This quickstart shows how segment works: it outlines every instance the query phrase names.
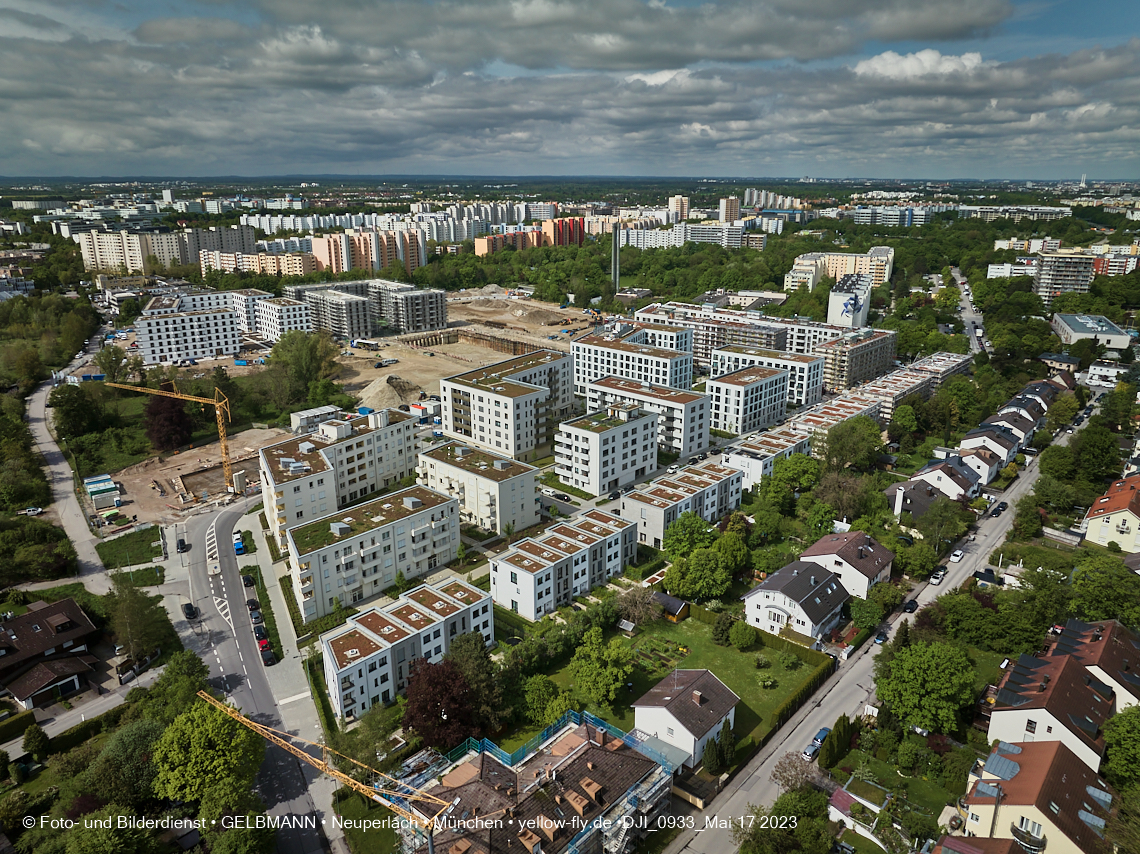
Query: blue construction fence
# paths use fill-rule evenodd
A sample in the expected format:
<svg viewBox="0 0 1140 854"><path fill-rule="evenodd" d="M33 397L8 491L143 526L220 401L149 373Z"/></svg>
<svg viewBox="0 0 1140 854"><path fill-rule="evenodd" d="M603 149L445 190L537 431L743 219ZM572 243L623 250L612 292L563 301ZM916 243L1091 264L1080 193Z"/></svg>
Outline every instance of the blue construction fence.
<svg viewBox="0 0 1140 854"><path fill-rule="evenodd" d="M612 737L617 738L667 769L671 775L676 768L663 754L649 747L636 737L625 732L588 712L571 711L567 712L556 722L548 726L512 753L508 753L488 739L469 738L445 755L449 763L457 761L468 752L484 752L492 755L495 759L508 767L513 767L537 750L540 745L571 723L575 725L587 724L605 732Z"/></svg>

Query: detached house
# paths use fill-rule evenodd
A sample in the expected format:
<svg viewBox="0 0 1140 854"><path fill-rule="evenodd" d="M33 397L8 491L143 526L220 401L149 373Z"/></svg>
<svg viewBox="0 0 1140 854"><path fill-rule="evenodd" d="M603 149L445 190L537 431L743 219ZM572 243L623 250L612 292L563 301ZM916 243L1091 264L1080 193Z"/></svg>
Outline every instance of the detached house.
<svg viewBox="0 0 1140 854"><path fill-rule="evenodd" d="M972 468L964 463L959 456L955 455L929 464L914 474L913 479L924 481L952 500L976 498L979 493L981 479L979 474Z"/></svg>
<svg viewBox="0 0 1140 854"><path fill-rule="evenodd" d="M1002 467L1001 460L996 454L984 447L964 449L959 454L962 463L979 475L981 485L987 485L997 477Z"/></svg>
<svg viewBox="0 0 1140 854"><path fill-rule="evenodd" d="M1019 411L1009 411L991 416L983 421L983 424L999 424L1010 430L1017 438L1022 447L1029 445L1033 434L1038 428L1037 424L1026 417Z"/></svg>
<svg viewBox="0 0 1140 854"><path fill-rule="evenodd" d="M1118 543L1124 552L1133 553L1140 552L1140 475L1134 475L1113 483L1105 494L1094 502L1086 513L1085 520L1086 539L1102 545L1112 542Z"/></svg>
<svg viewBox="0 0 1140 854"><path fill-rule="evenodd" d="M843 607L850 597L838 576L814 563L800 560L789 564L772 574L744 596L746 621L757 628L777 635L790 631L818 642L839 623Z"/></svg>
<svg viewBox="0 0 1140 854"><path fill-rule="evenodd" d="M1055 644L1051 655L1070 655L1085 667L1087 674L1099 682L1108 685L1113 691L1114 705L1112 711L1116 714L1131 706L1140 705L1140 667L1137 658L1140 651L1140 636L1115 621L1085 623L1074 618L1069 620Z"/></svg>
<svg viewBox="0 0 1140 854"><path fill-rule="evenodd" d="M959 446L960 450L976 448L984 448L995 454L1003 466L1014 460L1020 448L1020 444L1015 434L1002 424L984 424L966 433Z"/></svg>
<svg viewBox="0 0 1140 854"><path fill-rule="evenodd" d="M632 705L635 712L635 731L662 741L688 754L683 764L692 769L700 763L709 740L717 738L725 721L734 727L735 709L740 698L707 669L697 670L674 670Z"/></svg>
<svg viewBox="0 0 1140 854"><path fill-rule="evenodd" d="M944 496L925 480L916 480L912 479L893 484L883 491L894 514L897 518L904 512L910 513L912 519L917 520L929 510L934 501Z"/></svg>
<svg viewBox="0 0 1140 854"><path fill-rule="evenodd" d="M858 531L851 531L841 534L829 534L819 540L800 555L800 560L813 563L837 575L842 585L850 595L866 598L871 587L878 582L889 580L894 554L865 533Z"/></svg>
<svg viewBox="0 0 1140 854"><path fill-rule="evenodd" d="M97 659L87 653L87 647L98 631L75 600L68 598L49 604L41 601L30 603L28 612L0 623L0 683L25 710L50 704L56 697L80 690Z"/></svg>

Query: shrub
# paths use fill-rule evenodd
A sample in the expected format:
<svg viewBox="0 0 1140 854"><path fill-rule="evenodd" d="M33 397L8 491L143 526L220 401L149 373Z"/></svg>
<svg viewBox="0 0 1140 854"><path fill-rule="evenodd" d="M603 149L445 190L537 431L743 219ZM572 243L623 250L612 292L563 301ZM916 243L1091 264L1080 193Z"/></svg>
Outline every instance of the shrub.
<svg viewBox="0 0 1140 854"><path fill-rule="evenodd" d="M803 663L801 659L793 653L784 651L779 651L776 655L778 661L783 668L787 671L796 671Z"/></svg>
<svg viewBox="0 0 1140 854"><path fill-rule="evenodd" d="M769 690L777 688L779 683L777 679L770 677L764 677L759 680L759 686L763 689Z"/></svg>
<svg viewBox="0 0 1140 854"><path fill-rule="evenodd" d="M27 779L27 773L26 766L20 763L16 763L11 768L10 776L14 784L18 786L23 784Z"/></svg>
<svg viewBox="0 0 1140 854"><path fill-rule="evenodd" d="M770 659L763 655L757 655L755 661L755 665L757 669L768 669L771 665Z"/></svg>
<svg viewBox="0 0 1140 854"><path fill-rule="evenodd" d="M709 610L718 613L724 610L724 603L719 599L712 599L704 603L704 607Z"/></svg>
<svg viewBox="0 0 1140 854"><path fill-rule="evenodd" d="M756 638L755 629L743 621L737 621L731 626L730 633L730 640L732 645L742 652L746 651L754 645Z"/></svg>
<svg viewBox="0 0 1140 854"><path fill-rule="evenodd" d="M729 612L723 612L717 616L712 628L712 639L714 643L720 646L728 646L731 642L731 632L734 625L737 621Z"/></svg>
<svg viewBox="0 0 1140 854"><path fill-rule="evenodd" d="M850 804L849 811L852 816L859 816L863 814L864 808L862 804L858 802Z"/></svg>

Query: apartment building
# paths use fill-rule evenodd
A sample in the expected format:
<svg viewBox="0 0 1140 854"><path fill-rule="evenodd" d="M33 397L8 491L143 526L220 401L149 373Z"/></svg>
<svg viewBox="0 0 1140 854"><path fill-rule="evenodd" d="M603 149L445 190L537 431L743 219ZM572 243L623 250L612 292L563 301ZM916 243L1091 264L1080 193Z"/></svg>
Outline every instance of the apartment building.
<svg viewBox="0 0 1140 854"><path fill-rule="evenodd" d="M501 535L509 525L512 531L522 531L538 523L540 504L536 488L538 469L524 463L456 442L450 442L420 452L417 468L418 481L434 491L454 497L459 503L461 521Z"/></svg>
<svg viewBox="0 0 1140 854"><path fill-rule="evenodd" d="M305 623L331 612L337 602L346 607L381 593L395 582L396 572L412 580L454 561L460 538L460 517L456 499L416 485L287 529L286 535L293 589Z"/></svg>
<svg viewBox="0 0 1140 854"><path fill-rule="evenodd" d="M958 208L959 218L964 219L974 218L989 222L1001 219L1010 219L1017 223L1023 219L1034 221L1051 221L1066 218L1072 215L1072 207L1023 205L999 206L980 206L960 205Z"/></svg>
<svg viewBox="0 0 1140 854"><path fill-rule="evenodd" d="M826 391L838 392L879 377L889 371L896 356L897 334L892 331L866 329L857 331L849 331L835 339L819 345L815 353L824 357L824 387Z"/></svg>
<svg viewBox="0 0 1140 854"><path fill-rule="evenodd" d="M1055 313L1052 318L1051 327L1065 345L1071 345L1081 340L1091 340L1097 344L1102 344L1110 350L1123 350L1130 346L1131 338L1124 330L1104 316L1094 315Z"/></svg>
<svg viewBox="0 0 1140 854"><path fill-rule="evenodd" d="M694 336L692 329L653 323L621 321L613 325L613 332L629 343L642 344L652 347L679 352L692 353Z"/></svg>
<svg viewBox="0 0 1140 854"><path fill-rule="evenodd" d="M1024 252L1035 254L1060 251L1061 247L1061 240L1048 237L1042 238L1020 238L998 239L994 241L994 251L1008 250Z"/></svg>
<svg viewBox="0 0 1140 854"><path fill-rule="evenodd" d="M416 441L414 420L409 414L395 409L387 409L359 417L322 408L313 411L322 421L311 424L313 432L259 449L259 465L264 503L272 532L280 548L284 549L287 529L330 513L414 474L416 470Z"/></svg>
<svg viewBox="0 0 1140 854"><path fill-rule="evenodd" d="M741 206L739 198L734 196L726 198L719 199L718 210L718 218L720 222L727 224L731 224L740 220L740 212Z"/></svg>
<svg viewBox="0 0 1140 854"><path fill-rule="evenodd" d="M663 248L683 246L687 242L718 244L726 248L740 248L743 242L744 226L721 223L679 223L669 228L631 228L617 225L615 232L618 247L630 246L641 249Z"/></svg>
<svg viewBox="0 0 1140 854"><path fill-rule="evenodd" d="M939 352L915 361L908 366L908 370L926 373L933 375L935 380L934 387L938 388L950 377L957 374L968 374L974 358L971 354L961 354L946 352Z"/></svg>
<svg viewBox="0 0 1140 854"><path fill-rule="evenodd" d="M692 511L708 522L715 523L740 506L742 485L742 472L709 462L686 466L674 474L666 474L638 487L632 492L621 497L620 516L637 526L638 541L659 549L667 529L683 513Z"/></svg>
<svg viewBox="0 0 1140 854"><path fill-rule="evenodd" d="M410 284L381 280L368 281L368 298L372 324L376 328L385 327L400 334L427 331L446 328L448 323L445 291L437 289L419 289Z"/></svg>
<svg viewBox="0 0 1140 854"><path fill-rule="evenodd" d="M786 411L788 395L787 389L789 376L788 371L771 368L752 366L711 379L706 382L706 390L710 397L710 428L738 435L742 435L766 428L783 419Z"/></svg>
<svg viewBox="0 0 1140 854"><path fill-rule="evenodd" d="M690 204L689 197L678 195L668 198L667 208L671 222L682 222L689 218Z"/></svg>
<svg viewBox="0 0 1140 854"><path fill-rule="evenodd" d="M441 380L442 416L442 432L451 438L520 460L531 461L553 453L554 437L558 422L568 414L573 404L573 355L561 352L541 350Z"/></svg>
<svg viewBox="0 0 1140 854"><path fill-rule="evenodd" d="M367 297L355 295L341 290L323 289L314 289L304 293L304 298L310 309L310 317L313 328L328 330L335 338L349 341L363 337L368 337L371 333L371 325L369 315L369 302Z"/></svg>
<svg viewBox="0 0 1140 854"><path fill-rule="evenodd" d="M788 419L786 429L811 436L817 433L825 433L838 424L855 417L866 416L871 418L881 425L881 401L863 396L852 391L822 403L806 411L795 415Z"/></svg>
<svg viewBox="0 0 1140 854"><path fill-rule="evenodd" d="M764 477L773 474L776 461L797 454L811 454L811 437L806 434L786 429L778 429L759 433L724 449L720 461L720 465L740 471L743 477L742 488L751 491Z"/></svg>
<svg viewBox="0 0 1140 854"><path fill-rule="evenodd" d="M1034 273L1034 291L1048 307L1055 296L1064 293L1088 293L1095 275L1094 258L1077 249L1063 249L1056 252L1042 254L1038 265Z"/></svg>
<svg viewBox="0 0 1140 854"><path fill-rule="evenodd" d="M536 620L572 602L575 597L584 595L622 572L625 565L636 563L638 525L599 510L592 510L565 523L548 528L542 535L517 542L505 552L490 559L491 595L496 603L517 613L529 620Z"/></svg>
<svg viewBox="0 0 1140 854"><path fill-rule="evenodd" d="M168 266L182 263L183 248L178 235L167 231L122 229L117 231L90 230L72 234L72 238L80 247L85 270L150 274L154 272L151 258L157 259L158 264Z"/></svg>
<svg viewBox="0 0 1140 854"><path fill-rule="evenodd" d="M772 319L756 313L726 309L706 308L690 304L669 302L665 304L652 304L635 312L635 321L689 329L693 332L692 353L696 362L708 366L713 350L729 346L740 346L773 350L787 350L787 331Z"/></svg>
<svg viewBox="0 0 1140 854"><path fill-rule="evenodd" d="M812 291L823 275L837 281L847 274L869 274L873 288L879 286L890 279L893 271L894 248L877 245L865 253L819 252L800 255L795 260L791 271L784 277L784 290L797 290L801 285Z"/></svg>
<svg viewBox="0 0 1140 854"><path fill-rule="evenodd" d="M708 449L711 420L710 398L707 394L682 390L611 376L586 384L587 409L592 412L600 411L615 403L637 404L643 411L657 413L658 446L667 453L676 453L683 459Z"/></svg>
<svg viewBox="0 0 1140 854"><path fill-rule="evenodd" d="M556 474L562 482L597 496L619 489L646 475L657 468L658 416L656 412L644 411L635 403L612 403L603 410L561 424L555 439Z"/></svg>
<svg viewBox="0 0 1140 854"><path fill-rule="evenodd" d="M204 359L236 355L240 351L241 335L234 312L230 308L193 311L177 311L159 314L145 314L137 318L134 324L139 353L147 365L175 362L184 359Z"/></svg>
<svg viewBox="0 0 1140 854"><path fill-rule="evenodd" d="M271 299L258 300L255 310L257 319L256 323L258 336L276 344L286 332L313 332L313 323L309 315L309 304L298 300L275 297Z"/></svg>
<svg viewBox="0 0 1140 854"><path fill-rule="evenodd" d="M494 643L494 624L490 595L458 579L448 579L415 587L387 605L372 607L350 616L344 624L320 635L325 683L333 709L338 718L351 721L378 704L389 704L405 691L412 663L420 658L436 664L448 653L452 640L472 632L482 633L486 646Z"/></svg>
<svg viewBox="0 0 1140 854"><path fill-rule="evenodd" d="M777 369L788 372L788 407L793 409L818 403L822 398L824 358L817 356L738 346L729 346L714 350L711 355L710 374L714 378L750 367L760 367Z"/></svg>
<svg viewBox="0 0 1140 854"><path fill-rule="evenodd" d="M245 254L238 252L229 253L216 250L204 250L199 253L199 263L203 277L212 270L218 270L224 272L248 272L282 276L295 276L306 275L317 271L315 256L308 252L268 253Z"/></svg>
<svg viewBox="0 0 1140 854"><path fill-rule="evenodd" d="M1102 496L1096 500L1085 514L1085 535L1088 540L1105 546L1109 542L1116 542L1124 552L1131 554L1140 551L1140 475L1133 475L1114 482Z"/></svg>
<svg viewBox="0 0 1140 854"><path fill-rule="evenodd" d="M355 269L380 271L393 264L400 263L408 274L426 263L426 238L422 230L411 228L392 230L347 228L343 233L317 236L312 236L312 250L318 270L336 274Z"/></svg>
<svg viewBox="0 0 1140 854"><path fill-rule="evenodd" d="M614 336L589 335L572 342L575 394L586 395L586 386L606 376L617 376L634 381L688 390L692 386L693 354L633 342Z"/></svg>
<svg viewBox="0 0 1140 854"><path fill-rule="evenodd" d="M858 394L881 401L880 418L887 423L891 421L896 407L909 397L916 395L925 400L933 395L935 388L935 376L929 373L904 369L891 372L861 385L857 389Z"/></svg>
<svg viewBox="0 0 1140 854"><path fill-rule="evenodd" d="M845 274L832 286L828 299L827 324L855 329L867 327L870 307L870 291L874 285L871 274Z"/></svg>

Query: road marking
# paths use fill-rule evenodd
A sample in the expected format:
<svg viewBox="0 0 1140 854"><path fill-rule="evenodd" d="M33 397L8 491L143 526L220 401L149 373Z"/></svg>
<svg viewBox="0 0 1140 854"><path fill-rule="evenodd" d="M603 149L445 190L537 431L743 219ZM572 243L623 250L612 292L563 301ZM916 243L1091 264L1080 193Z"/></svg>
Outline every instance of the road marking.
<svg viewBox="0 0 1140 854"><path fill-rule="evenodd" d="M244 664L243 665L243 672L247 675L248 675L248 671Z"/></svg>
<svg viewBox="0 0 1140 854"><path fill-rule="evenodd" d="M311 696L310 692L303 692L281 700L277 702L278 706L288 704Z"/></svg>
<svg viewBox="0 0 1140 854"><path fill-rule="evenodd" d="M239 650L239 660L243 662L244 662L244 659L242 655Z"/></svg>
<svg viewBox="0 0 1140 854"><path fill-rule="evenodd" d="M228 600L217 596L213 596L215 606L232 631L234 628L230 611Z"/></svg>

